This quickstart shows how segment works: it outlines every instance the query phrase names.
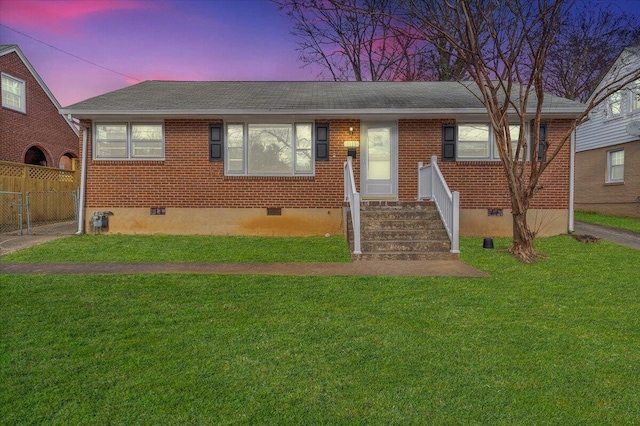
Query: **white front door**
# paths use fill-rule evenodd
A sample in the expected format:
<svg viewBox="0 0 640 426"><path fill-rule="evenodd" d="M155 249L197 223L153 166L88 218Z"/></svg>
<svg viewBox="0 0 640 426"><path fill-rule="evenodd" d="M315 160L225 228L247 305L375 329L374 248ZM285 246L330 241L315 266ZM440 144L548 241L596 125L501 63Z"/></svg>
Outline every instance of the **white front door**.
<svg viewBox="0 0 640 426"><path fill-rule="evenodd" d="M361 186L360 190L363 198L374 199L397 199L397 182L398 178L397 127L396 123L363 123L361 130L362 141L361 152Z"/></svg>

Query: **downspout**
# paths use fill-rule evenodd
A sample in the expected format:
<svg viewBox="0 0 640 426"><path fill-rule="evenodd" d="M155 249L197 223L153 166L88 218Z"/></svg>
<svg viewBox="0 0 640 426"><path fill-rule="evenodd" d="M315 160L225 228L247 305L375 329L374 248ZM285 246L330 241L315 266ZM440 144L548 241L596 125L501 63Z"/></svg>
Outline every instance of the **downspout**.
<svg viewBox="0 0 640 426"><path fill-rule="evenodd" d="M83 126L83 138L82 153L81 176L80 187L79 206L78 225L78 229L75 235L80 235L84 233L85 211L85 198L86 186L87 164L87 157L88 135L88 127Z"/></svg>
<svg viewBox="0 0 640 426"><path fill-rule="evenodd" d="M569 225L568 229L569 233L574 233L574 198L575 176L575 157L576 141L575 130L571 133L570 148L570 167L569 174L570 172L569 201Z"/></svg>

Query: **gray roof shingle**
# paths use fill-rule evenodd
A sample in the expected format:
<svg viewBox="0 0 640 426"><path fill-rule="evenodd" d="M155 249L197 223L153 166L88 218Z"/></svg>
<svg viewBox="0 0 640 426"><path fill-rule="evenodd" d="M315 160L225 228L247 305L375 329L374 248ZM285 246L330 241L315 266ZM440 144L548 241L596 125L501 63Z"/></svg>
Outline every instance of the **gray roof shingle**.
<svg viewBox="0 0 640 426"><path fill-rule="evenodd" d="M338 112L347 113L357 111L361 113L374 112L404 113L419 112L425 113L452 110L484 110L484 106L468 87L473 88L473 83L443 82L341 82L319 81L310 82L262 81L189 82L175 81L147 81L95 97L63 108L62 113L78 115L101 114L165 114L225 113L229 114L248 113L307 113ZM549 95L545 96L545 107L566 113L580 112L585 106L573 101Z"/></svg>

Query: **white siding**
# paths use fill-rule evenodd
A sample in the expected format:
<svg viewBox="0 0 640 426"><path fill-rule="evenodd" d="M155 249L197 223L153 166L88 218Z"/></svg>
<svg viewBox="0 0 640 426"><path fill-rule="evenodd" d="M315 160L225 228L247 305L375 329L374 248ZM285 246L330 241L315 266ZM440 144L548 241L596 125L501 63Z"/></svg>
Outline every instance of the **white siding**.
<svg viewBox="0 0 640 426"><path fill-rule="evenodd" d="M625 129L628 123L632 121L640 121L640 114L628 114L624 116L613 119L603 120L603 114L598 112L597 116L592 118L587 122L577 128L576 135L576 152L600 148L634 141L639 139L639 137L628 134Z"/></svg>
<svg viewBox="0 0 640 426"><path fill-rule="evenodd" d="M604 113L607 107L605 102L591 112L589 121L579 126L576 131L576 151L583 151L611 146L619 144L631 142L639 139L639 137L628 134L625 127L632 121L640 121L640 109L630 113L630 92L626 92L623 96L624 111L622 115L614 118L609 117ZM640 68L640 57L635 56L635 66ZM606 75L603 80L608 80Z"/></svg>

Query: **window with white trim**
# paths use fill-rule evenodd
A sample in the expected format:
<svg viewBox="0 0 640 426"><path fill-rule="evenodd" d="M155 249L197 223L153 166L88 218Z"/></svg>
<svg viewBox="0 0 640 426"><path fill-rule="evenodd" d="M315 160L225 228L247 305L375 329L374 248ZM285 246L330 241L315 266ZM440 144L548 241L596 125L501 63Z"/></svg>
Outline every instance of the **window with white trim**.
<svg viewBox="0 0 640 426"><path fill-rule="evenodd" d="M634 84L631 89L631 112L640 110L640 80L636 80Z"/></svg>
<svg viewBox="0 0 640 426"><path fill-rule="evenodd" d="M623 106L622 101L622 92L618 91L611 94L608 99L607 102L608 113L610 117L614 118L620 116L622 113Z"/></svg>
<svg viewBox="0 0 640 426"><path fill-rule="evenodd" d="M163 125L159 123L96 123L95 128L95 142L94 159L119 160L123 159L146 160L155 160L164 158L164 139Z"/></svg>
<svg viewBox="0 0 640 426"><path fill-rule="evenodd" d="M293 175L311 175L313 171L313 123L265 124L241 123L229 123L226 127L226 150L225 173L232 175L276 175L280 176Z"/></svg>
<svg viewBox="0 0 640 426"><path fill-rule="evenodd" d="M607 182L614 183L620 182L624 182L624 149L617 150L607 151Z"/></svg>
<svg viewBox="0 0 640 426"><path fill-rule="evenodd" d="M457 155L457 160L499 160L500 156L493 128L487 124L458 124ZM518 144L518 140L520 129L520 125L510 125L509 130L512 150L514 157ZM521 158L529 157L529 151L526 146L521 153ZM529 128L525 127L525 133Z"/></svg>
<svg viewBox="0 0 640 426"><path fill-rule="evenodd" d="M1 79L2 101L3 107L18 111L26 114L26 104L25 81L11 76L2 72Z"/></svg>

